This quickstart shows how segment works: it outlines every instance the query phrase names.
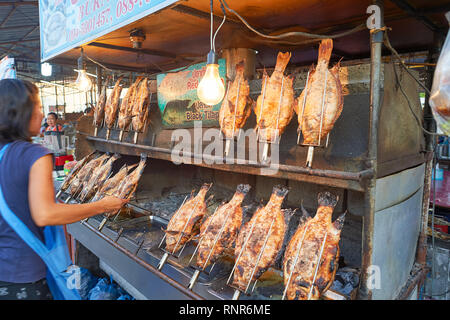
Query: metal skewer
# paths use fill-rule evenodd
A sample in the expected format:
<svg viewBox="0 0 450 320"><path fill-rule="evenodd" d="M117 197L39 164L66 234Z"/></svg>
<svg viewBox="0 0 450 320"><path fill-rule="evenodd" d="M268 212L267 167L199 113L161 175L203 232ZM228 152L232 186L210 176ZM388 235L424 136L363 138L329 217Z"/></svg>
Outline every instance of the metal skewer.
<svg viewBox="0 0 450 320"><path fill-rule="evenodd" d="M308 84L310 73L310 71L308 71L305 87L304 91L305 93L303 101L302 106L301 116L299 122L298 133L297 144L299 144L301 133L303 118L306 101L307 96L308 92L307 90L308 88Z"/></svg>
<svg viewBox="0 0 450 320"><path fill-rule="evenodd" d="M286 283L285 289L283 293L282 300L284 300L287 292L288 287L289 287L292 275L298 260L299 254L302 247L305 236L309 225L306 225L301 241L299 243L296 256L294 260L294 262L291 268L291 271L289 275L287 285Z"/></svg>
<svg viewBox="0 0 450 320"><path fill-rule="evenodd" d="M322 100L321 115L319 131L319 136L318 145L316 146L320 146L322 129L323 121L325 100L326 96L327 81L328 69L325 75L325 82L324 87ZM314 146L312 145L308 147L308 152L307 156L306 165L308 167L312 167L313 156L314 150Z"/></svg>
<svg viewBox="0 0 450 320"><path fill-rule="evenodd" d="M316 278L320 264L321 257L322 257L325 244L327 237L328 232L326 232L322 244L319 257L318 258L316 265L314 276L310 287L307 300L310 300L312 292L312 291Z"/></svg>

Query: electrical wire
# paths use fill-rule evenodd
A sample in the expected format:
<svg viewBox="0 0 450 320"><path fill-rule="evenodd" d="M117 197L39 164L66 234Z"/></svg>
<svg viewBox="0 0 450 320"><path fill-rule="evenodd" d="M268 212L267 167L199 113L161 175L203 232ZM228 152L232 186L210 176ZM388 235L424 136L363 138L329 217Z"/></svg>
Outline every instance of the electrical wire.
<svg viewBox="0 0 450 320"><path fill-rule="evenodd" d="M416 114L413 109L411 105L411 103L400 82L396 68L395 63L393 66L394 74L396 79L396 83L401 92L405 98L407 102L409 109L417 122L417 123L424 133L433 136L442 136L442 134L431 132L425 129L422 124L421 121Z"/></svg>
<svg viewBox="0 0 450 320"><path fill-rule="evenodd" d="M360 31L364 27L365 29L365 24L359 25L352 29L338 34L332 35L326 35L316 34L304 32L291 32L283 33L279 35L267 35L260 32L254 28L241 16L237 12L230 8L225 0L218 0L223 3L227 10L232 13L241 20L248 29L260 36L264 38L271 39L281 39L294 36L300 36L310 38L325 39L332 38L337 38L341 37Z"/></svg>

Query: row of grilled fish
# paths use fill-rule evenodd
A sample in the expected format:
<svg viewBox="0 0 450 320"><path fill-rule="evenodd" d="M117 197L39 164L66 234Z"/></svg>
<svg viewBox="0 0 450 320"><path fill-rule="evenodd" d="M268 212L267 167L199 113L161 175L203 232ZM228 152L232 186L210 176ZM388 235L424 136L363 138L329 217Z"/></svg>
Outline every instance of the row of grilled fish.
<svg viewBox="0 0 450 320"><path fill-rule="evenodd" d="M124 199L130 199L134 194L137 188L139 180L146 165L146 157L141 157L140 163L129 166L125 165L114 175L112 175L113 163L121 156L117 154L110 156L106 153L95 158L95 154L93 152L78 162L64 181L61 187L61 191L65 191L69 193L72 198L77 197L81 202L96 201L100 200L105 196L114 196Z"/></svg>
<svg viewBox="0 0 450 320"><path fill-rule="evenodd" d="M308 82L298 99L294 98L293 76L285 76L284 72L291 57L290 53L278 53L275 69L270 78L264 69L261 92L255 104L249 96L250 92L248 81L244 77L244 65L241 61L236 67L236 75L234 80L230 82L228 90L219 112L219 123L222 132L227 139L232 139L244 125L253 108L256 117L256 129L261 139L268 142L275 142L283 133L293 117L295 111L298 116L298 131L302 133L304 138L303 143L307 145L314 145L319 143L319 134L321 142L331 130L343 109L343 94L339 76L340 64L336 64L332 69L328 69L329 62L332 51L333 43L331 39L325 39L320 43L317 67L310 70Z"/></svg>
<svg viewBox="0 0 450 320"><path fill-rule="evenodd" d="M242 202L250 189L249 185L240 184L230 202L221 204L212 216L202 219L207 214L205 196L212 184L205 184L198 193L183 204L170 220L166 230L166 250L175 253L188 241L199 235L197 267L203 270L222 256L226 249L235 245L234 253L236 261L232 285L242 291L247 291L249 283L255 281L270 267L274 265L282 249L287 229L285 211L281 209L282 203L288 192L287 187L275 186L267 205L259 207L248 222L241 226L243 218ZM319 206L313 219L303 209L303 216L294 235L287 246L284 254L283 265L287 299L317 299L333 282L339 256L339 239L344 220L344 214L332 223L332 212L337 203L337 197L326 192L318 195Z"/></svg>
<svg viewBox="0 0 450 320"><path fill-rule="evenodd" d="M122 90L121 82L124 77L119 77L115 84L111 94L107 98L106 89L110 80L109 77L104 87L103 87L96 105L94 109L94 123L96 127L101 126L103 121L108 129L113 128L117 120L119 129L125 130L132 124L133 131L143 132L148 119L150 104L150 90L147 78L138 77L128 90L124 98L120 102L120 97Z"/></svg>

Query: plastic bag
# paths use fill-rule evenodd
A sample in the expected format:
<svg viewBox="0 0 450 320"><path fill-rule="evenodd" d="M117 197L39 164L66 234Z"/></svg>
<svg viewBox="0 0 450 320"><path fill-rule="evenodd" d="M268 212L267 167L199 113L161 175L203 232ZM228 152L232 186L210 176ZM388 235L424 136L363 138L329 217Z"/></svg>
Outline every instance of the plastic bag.
<svg viewBox="0 0 450 320"><path fill-rule="evenodd" d="M101 278L97 283L95 287L89 292L89 295L88 300L116 300L119 298L120 294L119 290L115 284L113 284L112 280L110 281L109 282L107 278Z"/></svg>
<svg viewBox="0 0 450 320"><path fill-rule="evenodd" d="M432 88L429 103L438 127L445 135L450 135L450 31L447 36L438 61L434 75ZM450 12L447 12L446 17L450 25Z"/></svg>
<svg viewBox="0 0 450 320"><path fill-rule="evenodd" d="M74 273L73 269L77 268L79 269L75 271L79 276L79 282L78 287L77 289L79 293L82 300L87 300L91 289L94 288L97 283L98 279L90 273L87 269L73 265L68 268L67 272Z"/></svg>

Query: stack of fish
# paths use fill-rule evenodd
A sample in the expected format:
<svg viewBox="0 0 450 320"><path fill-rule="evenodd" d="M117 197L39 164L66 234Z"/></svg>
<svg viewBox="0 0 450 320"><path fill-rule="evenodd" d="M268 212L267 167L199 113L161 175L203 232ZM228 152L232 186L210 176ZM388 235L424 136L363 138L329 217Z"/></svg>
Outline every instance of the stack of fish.
<svg viewBox="0 0 450 320"><path fill-rule="evenodd" d="M200 239L198 251L198 255L196 263L199 268L204 269L209 265L212 264L224 253L225 249L233 246L242 223L242 209L241 205L246 195L250 189L249 185L239 184L234 195L230 201L219 206L215 213L207 218L202 224L200 228Z"/></svg>
<svg viewBox="0 0 450 320"><path fill-rule="evenodd" d="M109 157L106 153L99 157L90 161L84 166L83 166L73 180L70 187L70 193L72 197L76 196L82 189L82 187L85 181L89 179L95 169L102 165Z"/></svg>
<svg viewBox="0 0 450 320"><path fill-rule="evenodd" d="M136 81L131 85L121 103L119 111L118 125L121 130L126 130L132 120L132 114L133 108L139 96L137 91L138 85L142 78L143 77L137 77Z"/></svg>
<svg viewBox="0 0 450 320"><path fill-rule="evenodd" d="M63 192L67 190L79 172L87 163L91 161L95 154L95 152L93 152L79 161L77 163L70 172L65 179L60 189L60 192Z"/></svg>
<svg viewBox="0 0 450 320"><path fill-rule="evenodd" d="M147 122L148 117L149 113L150 99L150 95L149 97L150 92L148 84L148 79L146 78L141 81L139 87L137 91L136 96L132 110L132 127L135 132L144 132L144 127Z"/></svg>
<svg viewBox="0 0 450 320"><path fill-rule="evenodd" d="M106 180L99 190L97 192L92 201L97 201L103 198L104 196L111 195L115 194L120 186L120 183L124 180L127 175L127 173L131 171L133 168L137 166L137 164L135 164L131 166L123 165L121 169L112 177Z"/></svg>
<svg viewBox="0 0 450 320"><path fill-rule="evenodd" d="M89 180L86 181L83 186L83 189L80 194L80 198L83 202L87 202L94 196L97 191L103 184L110 174L112 170L113 163L120 158L120 154L115 154L107 160L104 164L96 168L90 176Z"/></svg>

